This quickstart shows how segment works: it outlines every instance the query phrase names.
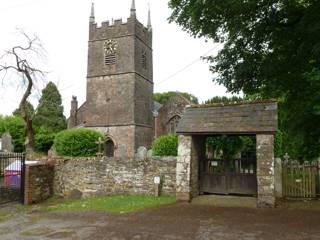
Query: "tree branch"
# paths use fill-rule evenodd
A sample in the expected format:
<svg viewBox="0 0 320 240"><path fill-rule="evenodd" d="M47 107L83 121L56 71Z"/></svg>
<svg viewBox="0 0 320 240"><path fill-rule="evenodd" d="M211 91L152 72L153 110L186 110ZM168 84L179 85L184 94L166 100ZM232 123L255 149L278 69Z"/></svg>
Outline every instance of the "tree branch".
<svg viewBox="0 0 320 240"><path fill-rule="evenodd" d="M3 82L7 75L8 71L12 71L22 76L22 84L26 84L27 86L23 94L19 104L19 107L22 118L25 120L27 127L27 148L33 148L33 135L34 133L32 125L32 116L28 116L27 105L27 100L32 93L32 89L37 78L37 74L44 76L44 72L37 68L33 67L32 60L33 57L38 59L42 54L40 53L45 52L37 36L32 37L34 38L30 38L25 32L21 30L20 34L26 39L27 43L26 45L17 45L13 47L9 50L4 53L0 58L2 61L6 60L5 64L0 65L0 72L4 72L4 77L3 75L2 82Z"/></svg>

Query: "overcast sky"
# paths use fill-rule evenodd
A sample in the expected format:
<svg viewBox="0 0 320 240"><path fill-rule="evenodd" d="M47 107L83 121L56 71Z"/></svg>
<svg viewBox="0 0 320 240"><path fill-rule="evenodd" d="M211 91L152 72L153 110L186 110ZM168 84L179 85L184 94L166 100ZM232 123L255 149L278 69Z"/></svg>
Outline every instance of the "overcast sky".
<svg viewBox="0 0 320 240"><path fill-rule="evenodd" d="M41 67L48 72L46 76L46 81L52 81L57 84L62 96L66 116L69 116L70 103L72 95L77 95L80 104L85 101L86 83L88 28L91 0L1 0L0 11L1 32L0 43L0 53L19 42L16 38L16 28L24 29L29 34L37 34L41 40L47 52L47 59ZM224 87L215 85L212 81L213 75L209 70L209 64L199 59L202 55L215 55L221 46L210 41L206 42L202 39L195 39L174 24L169 24L167 19L170 15L166 0L136 0L137 19L145 25L147 21L148 3L150 1L153 30L154 68L154 86L155 92L174 91L180 91L192 93L199 98L200 102L218 95L226 95ZM102 21L121 18L126 20L129 16L131 0L94 0L96 19L99 26ZM0 101L1 105L0 114L9 115L16 109L19 103L21 90L18 86L5 81L0 90ZM46 83L38 83L38 89L33 93L32 102L35 106L39 98L39 92ZM12 83L15 76L9 76Z"/></svg>

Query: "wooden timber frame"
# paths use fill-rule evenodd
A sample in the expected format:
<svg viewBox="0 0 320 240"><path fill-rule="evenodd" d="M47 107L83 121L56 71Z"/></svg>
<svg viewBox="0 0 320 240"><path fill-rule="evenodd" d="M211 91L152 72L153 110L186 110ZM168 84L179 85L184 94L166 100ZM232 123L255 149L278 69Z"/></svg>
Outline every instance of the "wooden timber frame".
<svg viewBox="0 0 320 240"><path fill-rule="evenodd" d="M227 186L227 189L220 189L222 194L235 193L257 195L257 207L275 207L274 176L274 136L278 127L278 114L277 101L265 101L245 102L230 104L221 104L206 106L191 106L187 107L177 129L177 132L179 140L176 182L177 188L177 199L189 201L194 197L198 196L200 192L214 192L220 187L216 184L220 184L223 178L227 181L222 187ZM205 161L205 139L209 136L220 136L223 135L233 135L240 136L247 135L256 136L256 161L252 172L242 173L232 176L232 172L220 177L216 174L210 174L204 169ZM229 185L232 181L232 186Z"/></svg>

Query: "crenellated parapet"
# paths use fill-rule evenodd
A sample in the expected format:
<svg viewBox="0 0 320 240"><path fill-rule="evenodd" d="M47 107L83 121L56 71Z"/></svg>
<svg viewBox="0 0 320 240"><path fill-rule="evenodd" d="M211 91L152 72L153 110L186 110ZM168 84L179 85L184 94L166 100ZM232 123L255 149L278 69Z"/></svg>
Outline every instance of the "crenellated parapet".
<svg viewBox="0 0 320 240"><path fill-rule="evenodd" d="M113 39L120 38L126 36L134 35L142 41L146 43L150 47L152 47L152 31L150 28L146 27L135 18L131 17L127 19L127 22L123 22L122 19L118 19L113 21L114 22L106 21L102 22L100 27L97 23L90 22L90 28L89 41L97 41L106 39L115 38Z"/></svg>

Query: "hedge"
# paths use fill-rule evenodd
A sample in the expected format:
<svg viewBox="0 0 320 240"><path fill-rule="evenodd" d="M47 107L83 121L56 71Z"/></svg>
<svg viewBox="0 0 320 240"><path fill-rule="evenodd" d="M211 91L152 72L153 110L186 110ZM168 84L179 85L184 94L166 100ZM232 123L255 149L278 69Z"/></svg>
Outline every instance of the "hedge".
<svg viewBox="0 0 320 240"><path fill-rule="evenodd" d="M70 129L59 132L56 136L54 140L54 146L57 153L61 156L70 156L77 157L75 156L88 157L95 156L98 150L98 146L95 142L100 138L98 137L104 138L103 134L94 130L82 128L78 129Z"/></svg>
<svg viewBox="0 0 320 240"><path fill-rule="evenodd" d="M52 130L45 127L40 127L40 128L36 130L36 133L34 137L34 146L36 151L47 153L48 151L52 146L53 145L56 134Z"/></svg>
<svg viewBox="0 0 320 240"><path fill-rule="evenodd" d="M177 156L178 142L178 138L176 135L170 134L169 135L165 135L160 137L156 139L154 143L153 142L152 151L154 156Z"/></svg>

